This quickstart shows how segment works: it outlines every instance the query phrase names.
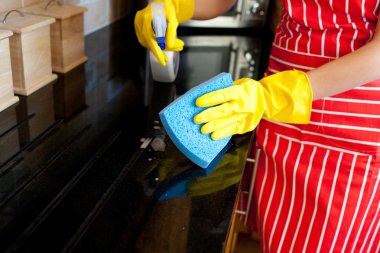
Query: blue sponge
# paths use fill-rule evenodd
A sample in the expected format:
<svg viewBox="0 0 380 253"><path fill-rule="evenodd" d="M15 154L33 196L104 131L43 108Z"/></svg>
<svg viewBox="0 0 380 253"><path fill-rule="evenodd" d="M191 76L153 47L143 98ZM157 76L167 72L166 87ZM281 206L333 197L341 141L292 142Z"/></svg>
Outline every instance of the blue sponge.
<svg viewBox="0 0 380 253"><path fill-rule="evenodd" d="M181 152L193 162L202 168L206 168L212 162L228 143L231 137L227 137L216 141L211 139L210 135L206 135L201 133L200 129L202 125L193 123L193 117L205 109L206 108L200 108L195 105L195 100L200 96L209 92L234 85L231 75L227 73L222 73L209 80L191 89L170 104L159 113L160 118L167 133L173 142Z"/></svg>

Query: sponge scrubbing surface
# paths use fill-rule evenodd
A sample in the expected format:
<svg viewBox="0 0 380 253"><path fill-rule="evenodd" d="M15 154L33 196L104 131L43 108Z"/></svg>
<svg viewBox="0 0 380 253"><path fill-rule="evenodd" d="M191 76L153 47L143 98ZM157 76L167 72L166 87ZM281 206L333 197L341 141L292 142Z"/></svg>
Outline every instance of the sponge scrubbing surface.
<svg viewBox="0 0 380 253"><path fill-rule="evenodd" d="M216 141L211 139L210 135L202 134L200 130L202 125L193 123L194 116L207 108L196 107L195 103L196 99L200 96L212 91L228 87L233 85L233 81L231 75L227 73L222 73L209 80L191 89L170 104L159 113L160 118L167 133L173 142L181 152L193 162L202 168L206 168L223 149L232 137L228 137Z"/></svg>

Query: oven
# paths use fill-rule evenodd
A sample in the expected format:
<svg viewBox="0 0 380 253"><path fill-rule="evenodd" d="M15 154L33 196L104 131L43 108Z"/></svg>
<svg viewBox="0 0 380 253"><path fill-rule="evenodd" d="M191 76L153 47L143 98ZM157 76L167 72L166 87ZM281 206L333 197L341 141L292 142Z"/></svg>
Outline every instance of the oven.
<svg viewBox="0 0 380 253"><path fill-rule="evenodd" d="M186 27L218 28L237 28L260 27L264 27L266 22L270 0L237 0L235 5L228 11L225 14L213 19L200 21L192 20L180 25Z"/></svg>
<svg viewBox="0 0 380 253"><path fill-rule="evenodd" d="M185 46L183 50L180 54L179 68L177 77L174 82L177 90L177 94L182 94L196 85L200 84L209 79L222 72L229 72L234 80L243 77L259 78L259 67L262 42L259 37L253 37L234 35L198 35L200 36L193 35L179 37L185 42Z"/></svg>

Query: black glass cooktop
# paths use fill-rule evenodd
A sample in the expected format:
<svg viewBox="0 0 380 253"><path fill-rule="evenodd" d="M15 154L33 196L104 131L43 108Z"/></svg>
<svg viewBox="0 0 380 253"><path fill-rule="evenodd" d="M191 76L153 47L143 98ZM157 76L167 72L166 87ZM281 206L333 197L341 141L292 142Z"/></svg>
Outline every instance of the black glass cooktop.
<svg viewBox="0 0 380 253"><path fill-rule="evenodd" d="M86 51L89 61L66 74L58 74L58 80L47 85L29 96L20 96L20 102L0 113L0 252L217 252L222 251L226 237L250 135L235 136L218 164L212 168L204 169L196 166L180 153L167 136L158 119L158 112L177 96L176 85L150 82L146 70L146 51L136 43L131 20L126 19L86 36Z"/></svg>

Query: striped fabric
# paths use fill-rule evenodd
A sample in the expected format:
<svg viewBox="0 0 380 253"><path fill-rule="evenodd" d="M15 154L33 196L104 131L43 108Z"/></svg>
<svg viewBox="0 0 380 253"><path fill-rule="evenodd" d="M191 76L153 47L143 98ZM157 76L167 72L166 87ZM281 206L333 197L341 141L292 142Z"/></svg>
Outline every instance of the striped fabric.
<svg viewBox="0 0 380 253"><path fill-rule="evenodd" d="M251 145L240 189L238 208L236 212L246 225L260 234L263 252L380 252L380 79L334 96L314 101L310 123L306 125L293 125L262 120L256 131L256 143ZM270 74L289 69L310 70L353 51L362 46L372 39L380 10L379 1L371 0L284 0L284 9L281 22L276 32L267 73Z"/></svg>

